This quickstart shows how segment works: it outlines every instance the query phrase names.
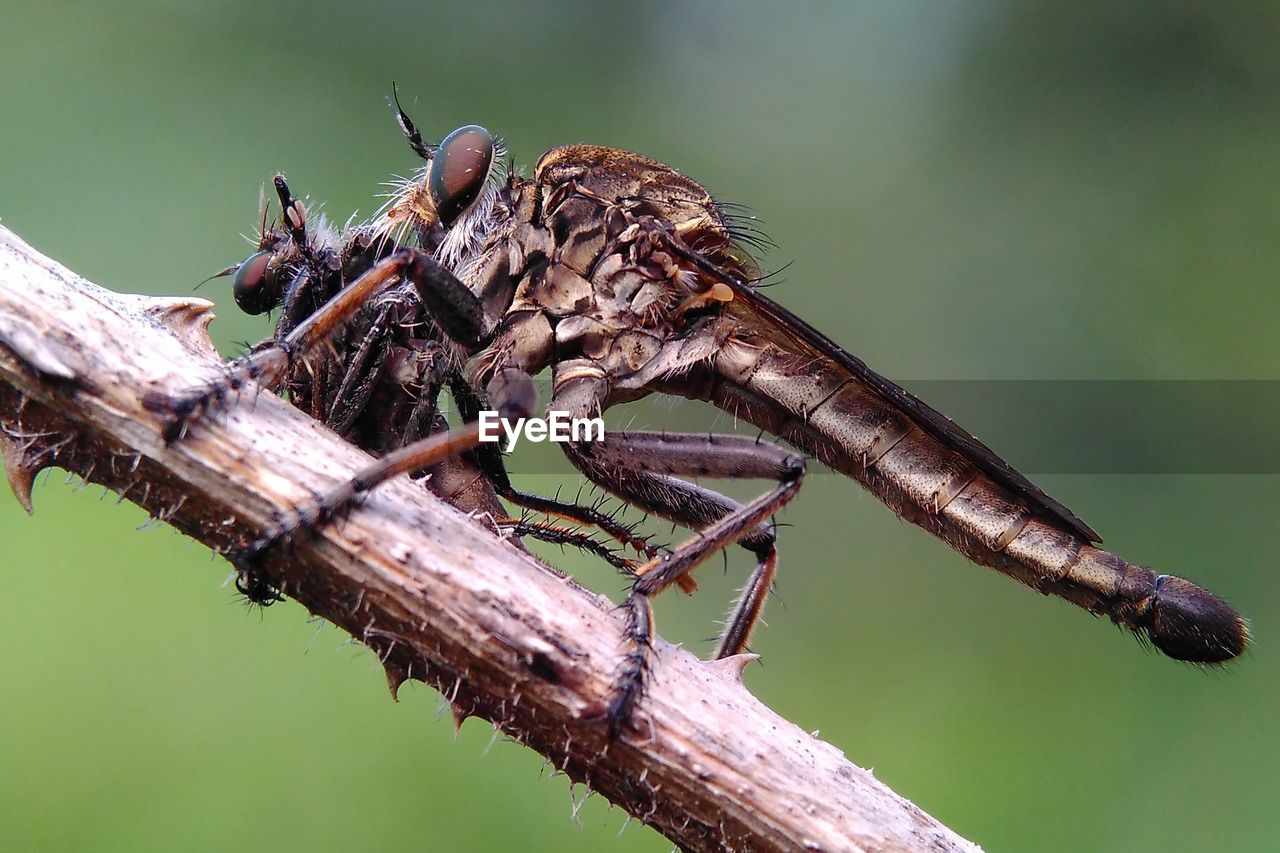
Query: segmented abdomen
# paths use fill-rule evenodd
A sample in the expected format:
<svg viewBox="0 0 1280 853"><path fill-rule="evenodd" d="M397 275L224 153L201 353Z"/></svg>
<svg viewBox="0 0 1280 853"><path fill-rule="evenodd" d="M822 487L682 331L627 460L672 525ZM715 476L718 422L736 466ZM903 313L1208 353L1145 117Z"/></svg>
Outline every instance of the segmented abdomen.
<svg viewBox="0 0 1280 853"><path fill-rule="evenodd" d="M1215 663L1236 656L1247 639L1243 620L1214 595L1181 578L1160 575L1096 547L983 472L972 460L930 433L844 367L814 352L795 353L756 339L731 337L718 352L713 366L718 377L707 395L719 406L813 454L825 464L858 480L899 515L936 535L971 560L996 569L1045 594L1054 594L1147 636L1158 648L1176 658Z"/></svg>

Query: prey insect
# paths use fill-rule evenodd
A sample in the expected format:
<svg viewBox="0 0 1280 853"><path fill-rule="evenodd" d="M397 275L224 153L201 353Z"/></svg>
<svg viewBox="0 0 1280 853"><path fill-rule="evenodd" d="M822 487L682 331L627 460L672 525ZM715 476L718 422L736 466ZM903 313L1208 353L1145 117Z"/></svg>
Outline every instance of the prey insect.
<svg viewBox="0 0 1280 853"><path fill-rule="evenodd" d="M238 556L250 579L255 559L283 540L328 521L370 489L397 474L431 469L443 481L468 481L473 491L445 493L463 505L494 510L500 498L597 528L644 559L619 565L635 577L626 601L625 653L602 714L614 736L624 728L642 694L654 637L652 599L673 584L692 589L691 572L710 556L736 542L757 558L714 653L718 659L744 652L774 580L779 558L771 518L798 493L809 456L859 482L899 515L928 531L971 560L1114 621L1173 658L1213 665L1240 655L1248 639L1244 620L1220 598L1186 579L1154 572L1101 549L1095 531L965 431L753 287L759 270L735 232L733 216L698 184L670 167L635 153L588 145L556 147L540 157L530 178L500 167L502 147L483 127L463 126L432 146L397 104L399 124L424 166L396 188L380 215L338 239L317 240L305 233L305 213L280 180L281 225L264 229L261 250L235 268L235 299L248 311L282 308L276 335L230 366L226 378L160 404L170 413L169 441L251 380L277 389L288 384L295 400L382 458ZM562 447L586 480L630 504L696 532L668 553L650 547L610 517L588 508L514 492L496 452L479 445L475 420L482 407L514 419L537 411L532 375L552 373L550 409L585 418L654 393L704 400L786 442L797 450L745 437L624 431ZM691 481L700 477L766 479L773 484L755 499L740 503ZM453 394L464 423L450 427L434 408L442 388ZM334 341L345 341L323 371L300 367ZM390 386L417 388L407 401L386 403Z"/></svg>
<svg viewBox="0 0 1280 853"><path fill-rule="evenodd" d="M291 361L287 370L273 377L258 376L272 389L284 391L292 402L363 449L379 457L449 429L440 405L442 392L450 391L457 407L474 413L480 405L462 378L450 343L410 289L391 287L355 308L351 316L328 332L324 344ZM265 198L261 204L258 249L246 260L223 270L214 276L234 275L233 295L239 307L251 315L281 309L274 336L254 350L271 350L347 285L399 250L387 235L363 224L336 232L321 216L310 220L303 202L294 197L282 174L273 179L281 210L280 221L268 225ZM590 551L628 573L638 564L577 526L598 527L640 555L654 556L659 550L598 509L522 493L512 487L499 454L487 447L476 451L445 455L420 470L425 486L436 495L518 539L525 536ZM281 594L248 559L237 577L237 587L255 603L269 604ZM568 521L576 526L508 517L502 499ZM250 557L280 536L276 532L241 554ZM222 385L214 385L214 396L201 405L217 404ZM227 391L240 384L233 370Z"/></svg>

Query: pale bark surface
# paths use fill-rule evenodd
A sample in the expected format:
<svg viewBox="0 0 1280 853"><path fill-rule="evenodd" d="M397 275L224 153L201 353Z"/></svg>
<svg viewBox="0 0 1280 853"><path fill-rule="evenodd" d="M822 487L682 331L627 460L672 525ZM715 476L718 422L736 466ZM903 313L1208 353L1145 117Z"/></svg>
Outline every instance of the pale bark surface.
<svg viewBox="0 0 1280 853"><path fill-rule="evenodd" d="M610 745L596 715L619 660L622 619L610 601L549 570L404 477L379 488L349 519L322 532L275 567L289 596L365 643L383 660L393 690L408 677L442 690L458 717L481 716L688 850L973 850L977 849L847 760L841 752L781 718L750 695L738 678L745 658L710 664L658 639L654 674L631 731ZM175 392L218 373L220 362L206 333L212 305L204 300L121 295L101 289L40 254L0 226L0 438L10 484L28 509L31 476L52 464L114 489L160 518L216 550L244 543L309 495L341 481L369 461L367 456L284 402L266 394L241 400L224 415L194 426L188 438L168 448L160 438L161 423L140 402L148 391Z"/></svg>

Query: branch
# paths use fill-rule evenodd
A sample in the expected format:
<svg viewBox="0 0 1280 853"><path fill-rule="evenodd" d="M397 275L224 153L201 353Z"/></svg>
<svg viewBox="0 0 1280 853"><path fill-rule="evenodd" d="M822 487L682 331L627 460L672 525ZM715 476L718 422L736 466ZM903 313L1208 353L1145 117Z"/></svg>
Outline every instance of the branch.
<svg viewBox="0 0 1280 853"><path fill-rule="evenodd" d="M594 722L619 660L622 618L609 601L560 576L403 477L378 489L345 523L327 528L269 568L290 596L368 645L383 662L393 694L406 679L423 680L447 696L458 724L469 715L482 717L686 849L971 851L976 849L825 744L773 713L748 693L739 680L749 655L710 664L658 639L652 681L632 729L612 744ZM284 402L268 394L242 400L224 416L195 425L186 439L166 448L157 417L140 404L146 391L177 392L218 373L221 363L206 333L212 304L201 299L120 295L101 289L41 255L0 226L0 438L10 485L28 512L33 475L52 464L113 489L178 529L219 551L250 540L290 508L344 479L369 461L366 455Z"/></svg>

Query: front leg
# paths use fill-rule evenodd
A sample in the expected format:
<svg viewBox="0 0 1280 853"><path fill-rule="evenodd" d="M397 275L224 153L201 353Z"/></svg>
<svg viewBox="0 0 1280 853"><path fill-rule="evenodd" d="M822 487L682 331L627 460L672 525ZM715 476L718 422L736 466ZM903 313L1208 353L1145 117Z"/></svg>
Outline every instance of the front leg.
<svg viewBox="0 0 1280 853"><path fill-rule="evenodd" d="M220 408L248 383L255 381L272 388L277 387L297 360L306 356L328 340L366 305L372 297L394 281L407 278L413 283L436 323L449 338L467 347L476 347L489 331L479 299L448 270L424 251L417 249L401 249L376 264L317 311L296 326L286 335L231 363L225 375L177 397L149 394L143 401L148 408L166 413L169 418L163 433L166 444L178 440L193 420Z"/></svg>
<svg viewBox="0 0 1280 853"><path fill-rule="evenodd" d="M261 603L270 603L254 596L249 591L272 591L263 571L263 560L268 553L280 545L314 533L348 510L377 486L399 475L422 471L457 459L482 443L479 423L472 421L455 428L437 432L388 452L359 471L353 476L294 512L292 519L269 530L248 546L229 555L241 575L240 590ZM532 380L527 375L509 369L489 384L489 397L501 418L512 421L530 417L536 405L536 393Z"/></svg>

